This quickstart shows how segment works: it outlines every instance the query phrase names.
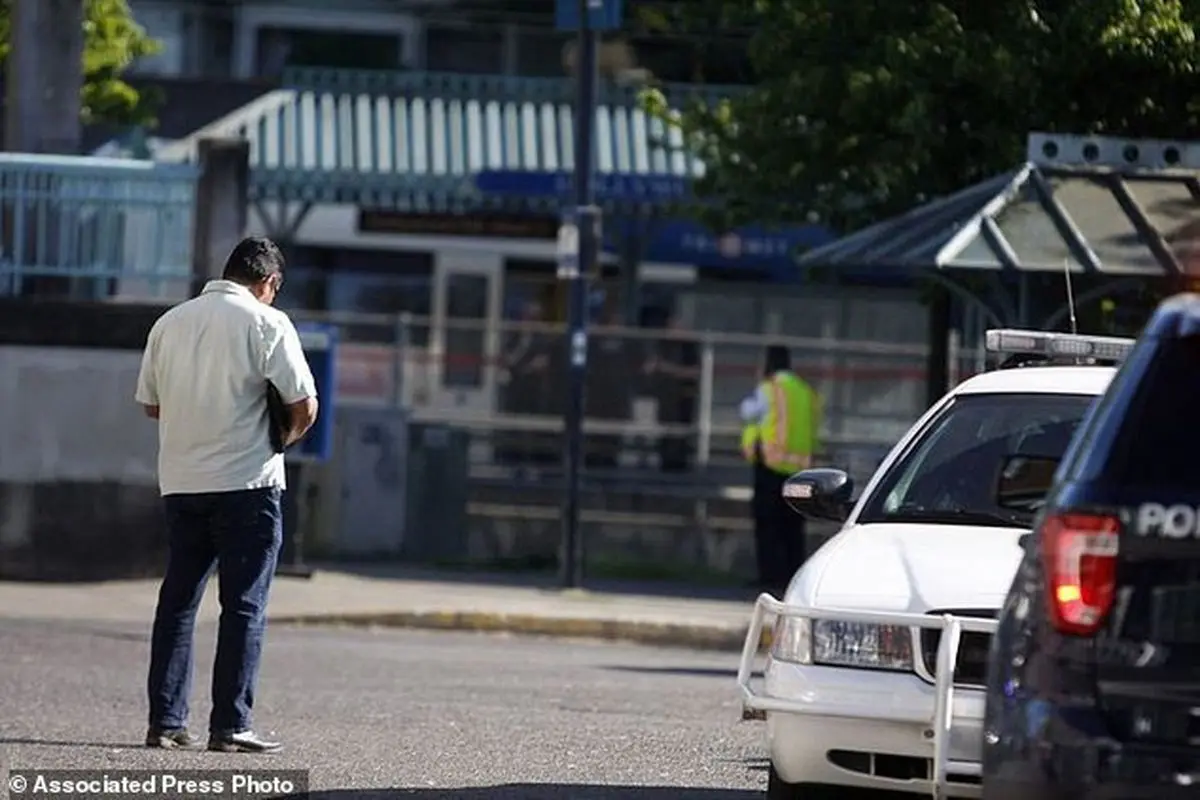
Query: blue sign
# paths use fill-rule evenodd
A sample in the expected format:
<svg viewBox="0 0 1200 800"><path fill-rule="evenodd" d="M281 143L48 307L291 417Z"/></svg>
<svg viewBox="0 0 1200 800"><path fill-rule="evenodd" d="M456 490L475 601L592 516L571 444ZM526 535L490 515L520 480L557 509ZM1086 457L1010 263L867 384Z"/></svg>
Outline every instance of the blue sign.
<svg viewBox="0 0 1200 800"><path fill-rule="evenodd" d="M593 182L595 198L598 202L613 201L643 203L660 203L680 200L690 196L690 178L669 174L614 173L597 172ZM475 173L475 186L480 192L515 197L546 197L571 198L574 190L573 174L565 171L538 171L498 170Z"/></svg>
<svg viewBox="0 0 1200 800"><path fill-rule="evenodd" d="M796 254L834 240L835 236L829 229L816 225L789 227L774 230L758 226L748 226L722 233L715 233L698 222L686 220L674 220L649 225L642 258L648 261L689 264L709 268L737 268L760 269L777 272L794 271Z"/></svg>
<svg viewBox="0 0 1200 800"><path fill-rule="evenodd" d="M287 452L287 459L298 462L323 462L331 459L334 439L334 423L337 339L335 326L318 324L302 323L297 328L308 364L315 380L320 408L316 422L306 435Z"/></svg>
<svg viewBox="0 0 1200 800"><path fill-rule="evenodd" d="M748 226L722 233L715 233L699 223L691 220L668 220L648 225L642 256L644 260L722 269L758 269L771 272L786 280L800 279L801 274L796 267L796 257L800 253L835 240L835 232L818 225L785 227L775 230L760 226ZM691 178L670 174L598 173L595 177L595 195L598 202L612 201L651 204L665 204L689 199L691 193ZM494 170L475 174L475 186L483 193L514 197L557 198L567 203L572 202L573 176L571 172L551 171ZM560 276L573 274L577 266L572 256L564 252L564 231L560 229L558 256ZM646 221L625 219L618 223L616 235L629 235L629 226L642 227ZM604 247L609 253L618 250L615 240L609 238Z"/></svg>
<svg viewBox="0 0 1200 800"><path fill-rule="evenodd" d="M621 28L622 16L622 0L586 0L589 27L594 30L612 30ZM556 27L561 31L577 31L581 28L580 0L556 0Z"/></svg>

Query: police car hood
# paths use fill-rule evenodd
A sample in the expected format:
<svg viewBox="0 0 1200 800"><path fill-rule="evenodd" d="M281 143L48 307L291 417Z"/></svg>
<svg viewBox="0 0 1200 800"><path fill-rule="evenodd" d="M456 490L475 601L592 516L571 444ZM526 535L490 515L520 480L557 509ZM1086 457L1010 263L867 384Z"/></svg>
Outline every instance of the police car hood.
<svg viewBox="0 0 1200 800"><path fill-rule="evenodd" d="M1012 528L949 525L879 523L853 526L841 532L809 559L794 585L795 600L805 605L916 613L949 609L1000 609L1023 554L1017 540L1024 530Z"/></svg>

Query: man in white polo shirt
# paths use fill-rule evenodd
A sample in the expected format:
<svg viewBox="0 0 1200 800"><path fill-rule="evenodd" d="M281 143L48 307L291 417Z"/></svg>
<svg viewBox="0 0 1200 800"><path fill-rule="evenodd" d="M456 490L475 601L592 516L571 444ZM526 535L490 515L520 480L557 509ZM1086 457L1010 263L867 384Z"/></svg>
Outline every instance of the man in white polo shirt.
<svg viewBox="0 0 1200 800"><path fill-rule="evenodd" d="M158 473L168 528L170 553L154 621L148 684L150 714L146 744L151 747L185 747L196 743L187 729L193 660L193 622L213 566L217 566L221 612L212 686L208 749L224 751L269 752L281 747L253 733L251 718L269 592L282 540L281 494L286 487L284 458L271 444L266 394L272 383L288 408L285 444L297 442L316 421L317 390L296 330L286 313L271 307L282 283L284 260L279 248L267 238L249 237L240 242L230 254L221 279L208 282L199 296L175 307L160 317L149 332L135 398L159 427Z"/></svg>

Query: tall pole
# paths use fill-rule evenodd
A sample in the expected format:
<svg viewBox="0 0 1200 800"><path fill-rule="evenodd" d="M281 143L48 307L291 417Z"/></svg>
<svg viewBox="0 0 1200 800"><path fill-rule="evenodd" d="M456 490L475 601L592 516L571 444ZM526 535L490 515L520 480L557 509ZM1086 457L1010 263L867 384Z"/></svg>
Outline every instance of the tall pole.
<svg viewBox="0 0 1200 800"><path fill-rule="evenodd" d="M4 149L11 152L42 153L76 155L79 151L82 132L80 109L80 94L83 82L84 0L14 0L10 4L10 48L6 93L7 105L4 126Z"/></svg>
<svg viewBox="0 0 1200 800"><path fill-rule="evenodd" d="M601 216L593 197L594 157L594 123L598 91L597 32L591 22L591 13L602 6L604 0L578 0L580 23L578 35L577 82L575 113L574 179L575 203L573 218L574 235L567 237L567 245L575 244L575 268L560 266L559 276L569 282L567 399L564 423L566 438L565 458L566 478L560 565L560 577L564 588L579 588L583 581L584 551L579 522L584 435L583 426L588 348L587 320L588 308L588 282L596 270L599 252Z"/></svg>
<svg viewBox="0 0 1200 800"><path fill-rule="evenodd" d="M34 0L16 0L10 8L10 52L8 56L6 90L5 149L11 152L42 152L41 144L43 107L40 101L44 88L44 76L38 49L44 45L39 38L39 8Z"/></svg>

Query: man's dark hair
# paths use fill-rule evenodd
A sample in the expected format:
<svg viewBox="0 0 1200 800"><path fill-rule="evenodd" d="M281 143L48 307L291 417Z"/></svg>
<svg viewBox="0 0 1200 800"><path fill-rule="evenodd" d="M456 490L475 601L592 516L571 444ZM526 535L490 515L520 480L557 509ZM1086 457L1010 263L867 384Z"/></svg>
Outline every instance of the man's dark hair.
<svg viewBox="0 0 1200 800"><path fill-rule="evenodd" d="M786 347L779 345L772 345L767 347L764 362L764 373L770 375L780 371L789 370L791 367L790 353Z"/></svg>
<svg viewBox="0 0 1200 800"><path fill-rule="evenodd" d="M263 281L275 274L282 272L284 267L284 257L279 247L270 238L259 236L251 236L243 239L234 247L225 264L221 278L246 285L252 285Z"/></svg>

